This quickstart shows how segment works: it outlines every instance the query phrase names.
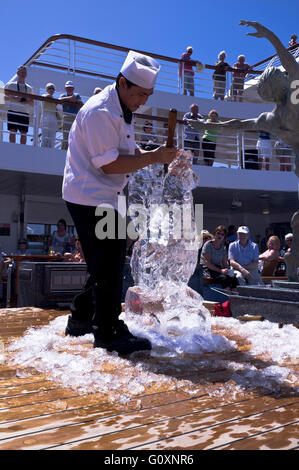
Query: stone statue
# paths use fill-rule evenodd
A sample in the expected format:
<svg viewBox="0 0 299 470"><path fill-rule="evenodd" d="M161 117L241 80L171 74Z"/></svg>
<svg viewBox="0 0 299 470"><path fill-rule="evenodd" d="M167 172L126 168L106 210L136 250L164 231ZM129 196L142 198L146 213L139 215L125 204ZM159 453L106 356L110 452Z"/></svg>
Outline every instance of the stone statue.
<svg viewBox="0 0 299 470"><path fill-rule="evenodd" d="M257 22L240 20L240 25L251 26L257 31L246 35L268 39L275 48L286 73L275 67L270 67L266 69L260 77L257 86L257 91L263 100L276 103L276 105L272 112L266 112L261 114L257 118L244 120L234 119L221 123L205 123L201 121L196 121L188 120L189 125L196 130L220 130L224 132L233 130L248 131L263 131L271 133L291 147L295 154L295 173L299 178L299 100L296 96L296 90L299 86L299 65L295 59L283 45L279 39L273 32ZM291 281L298 281L297 270L299 263L299 214L298 212L293 215L291 224L293 231L293 245L290 252L285 256L288 280Z"/></svg>
<svg viewBox="0 0 299 470"><path fill-rule="evenodd" d="M299 212L296 212L293 216L291 222L291 226L293 233L293 238L291 250L290 252L285 253L284 258L287 273L288 281L293 282L298 282L297 268L299 267Z"/></svg>
<svg viewBox="0 0 299 470"><path fill-rule="evenodd" d="M272 112L266 112L254 119L241 120L235 119L221 123L207 123L189 120L188 122L195 130L216 129L220 130L263 131L271 133L291 146L295 154L295 173L299 178L299 99L296 99L296 90L299 86L299 65L294 58L287 50L276 35L271 31L257 22L247 21L241 20L239 24L253 27L257 30L253 33L247 33L247 35L268 39L275 48L287 75L279 69L274 67L267 68L260 77L257 86L258 92L263 100L276 103L276 106Z"/></svg>

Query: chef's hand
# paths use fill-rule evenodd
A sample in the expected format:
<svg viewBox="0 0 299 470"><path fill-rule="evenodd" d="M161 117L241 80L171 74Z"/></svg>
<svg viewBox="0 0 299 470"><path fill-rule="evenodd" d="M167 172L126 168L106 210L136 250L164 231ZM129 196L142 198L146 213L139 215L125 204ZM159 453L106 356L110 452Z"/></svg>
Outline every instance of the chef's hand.
<svg viewBox="0 0 299 470"><path fill-rule="evenodd" d="M152 151L155 155L157 159L157 163L158 162L165 164L170 164L176 156L178 151L179 150L173 147L170 148L163 145L163 146L160 147Z"/></svg>

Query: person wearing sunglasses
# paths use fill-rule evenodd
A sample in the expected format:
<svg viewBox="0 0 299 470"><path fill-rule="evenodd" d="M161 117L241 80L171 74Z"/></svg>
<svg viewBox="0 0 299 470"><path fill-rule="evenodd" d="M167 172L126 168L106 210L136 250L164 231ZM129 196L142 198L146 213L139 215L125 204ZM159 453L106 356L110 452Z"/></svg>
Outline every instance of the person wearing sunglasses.
<svg viewBox="0 0 299 470"><path fill-rule="evenodd" d="M203 266L203 272L204 278L213 279L215 282L221 284L222 289L234 289L237 285L237 280L233 272L229 266L225 244L225 242L227 231L225 226L220 225L214 229L214 235L212 240L208 240L203 246L201 254L201 263Z"/></svg>

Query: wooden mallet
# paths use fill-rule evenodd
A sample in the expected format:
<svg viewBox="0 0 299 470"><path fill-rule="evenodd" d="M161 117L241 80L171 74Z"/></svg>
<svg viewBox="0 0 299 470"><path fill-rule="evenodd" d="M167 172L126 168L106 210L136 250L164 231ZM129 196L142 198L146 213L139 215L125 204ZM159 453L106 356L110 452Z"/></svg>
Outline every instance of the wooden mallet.
<svg viewBox="0 0 299 470"><path fill-rule="evenodd" d="M168 121L168 130L166 147L170 147L169 148L174 146L174 133L176 125L177 119L177 110L175 109L171 109L169 110ZM168 170L168 165L164 163L164 173L167 174Z"/></svg>

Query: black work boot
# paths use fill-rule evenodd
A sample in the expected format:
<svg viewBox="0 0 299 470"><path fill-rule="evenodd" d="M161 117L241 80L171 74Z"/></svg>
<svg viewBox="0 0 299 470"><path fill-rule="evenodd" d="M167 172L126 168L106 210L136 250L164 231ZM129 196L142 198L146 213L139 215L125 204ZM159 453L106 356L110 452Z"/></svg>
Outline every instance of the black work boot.
<svg viewBox="0 0 299 470"><path fill-rule="evenodd" d="M91 321L82 321L74 319L71 315L69 315L68 320L68 322L65 331L65 335L67 335L76 337L81 336L92 333L94 332Z"/></svg>
<svg viewBox="0 0 299 470"><path fill-rule="evenodd" d="M138 351L151 350L152 347L150 341L145 338L136 337L130 332L126 324L122 320L117 320L115 325L110 334L102 335L99 328L95 332L94 348L103 348L110 352L115 351L120 355L128 355L134 352Z"/></svg>
<svg viewBox="0 0 299 470"><path fill-rule="evenodd" d="M94 348L101 348L105 349L110 352L115 351L121 356L128 355L134 352L138 351L151 350L152 347L150 341L145 338L141 338L135 337L132 338L124 336L125 337L119 337L116 335L108 338L95 337L94 344Z"/></svg>

